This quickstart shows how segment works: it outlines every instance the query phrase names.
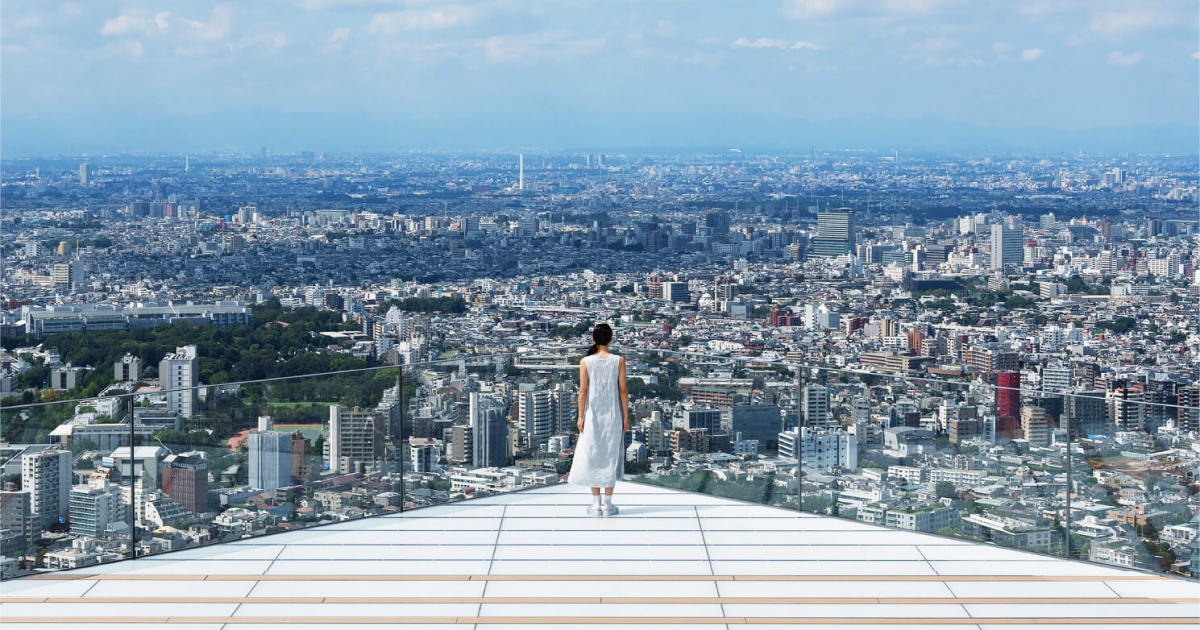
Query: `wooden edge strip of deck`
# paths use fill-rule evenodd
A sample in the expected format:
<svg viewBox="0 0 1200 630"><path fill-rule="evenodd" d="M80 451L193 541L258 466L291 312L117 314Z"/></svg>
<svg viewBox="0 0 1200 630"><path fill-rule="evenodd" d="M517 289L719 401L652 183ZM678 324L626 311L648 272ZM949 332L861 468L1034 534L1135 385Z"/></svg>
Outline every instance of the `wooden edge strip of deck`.
<svg viewBox="0 0 1200 630"><path fill-rule="evenodd" d="M619 604L881 604L1151 604L1200 603L1200 598L1114 597L965 597L961 598L947 597L874 598L852 597L185 597L181 596L143 597L62 597L46 596L38 597L0 596L0 603L154 603L199 604L212 603L309 604L313 603L336 604Z"/></svg>
<svg viewBox="0 0 1200 630"><path fill-rule="evenodd" d="M1108 625L1163 625L1200 624L1200 617L1171 617L1149 618L1125 617L1072 617L1054 618L1032 617L910 617L840 617L826 618L804 617L594 617L481 617L87 617L6 617L8 623L50 623L205 624L293 624L302 626L308 624L573 624L585 625L606 624L730 624L853 625L982 625L993 624L1038 625L1042 624L1103 626Z"/></svg>
<svg viewBox="0 0 1200 630"><path fill-rule="evenodd" d="M51 573L15 578L20 580L88 580L209 581L704 581L839 581L972 582L1011 581L1034 582L1156 581L1173 581L1172 576L1142 575L1117 575L1105 576L1091 575L1069 576L993 575L690 575L683 576L673 575L402 575L332 574L328 575L188 574L103 574L61 576Z"/></svg>

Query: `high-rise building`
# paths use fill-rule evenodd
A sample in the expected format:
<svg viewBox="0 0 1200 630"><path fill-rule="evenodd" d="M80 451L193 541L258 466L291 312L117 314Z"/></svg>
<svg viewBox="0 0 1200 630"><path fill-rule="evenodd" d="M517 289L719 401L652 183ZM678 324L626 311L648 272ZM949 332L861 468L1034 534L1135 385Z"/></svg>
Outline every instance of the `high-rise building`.
<svg viewBox="0 0 1200 630"><path fill-rule="evenodd" d="M374 411L357 409L346 409L336 404L330 406L329 449L329 467L332 472L345 473L357 472L360 468L376 466L376 462L382 458L387 421L387 417Z"/></svg>
<svg viewBox="0 0 1200 630"><path fill-rule="evenodd" d="M550 436L555 432L556 424L553 401L549 391L526 391L520 393L518 397L518 427L523 445L530 448L535 448L546 443Z"/></svg>
<svg viewBox="0 0 1200 630"><path fill-rule="evenodd" d="M809 251L813 256L822 257L833 257L848 254L854 251L855 241L855 218L854 211L849 208L839 208L818 214L817 238L812 239Z"/></svg>
<svg viewBox="0 0 1200 630"><path fill-rule="evenodd" d="M1019 372L999 372L997 376L996 405L996 439L1012 439L1021 437L1021 429L1018 421L1021 413L1020 398L1020 388L1021 380Z"/></svg>
<svg viewBox="0 0 1200 630"><path fill-rule="evenodd" d="M730 430L734 436L740 433L743 440L758 440L759 449L776 450L772 448L783 426L781 408L775 405L757 404L737 405L730 408Z"/></svg>
<svg viewBox="0 0 1200 630"><path fill-rule="evenodd" d="M433 438L427 438L409 437L410 459L413 472L422 473L433 472L439 458L440 444L438 440Z"/></svg>
<svg viewBox="0 0 1200 630"><path fill-rule="evenodd" d="M573 385L566 383L558 383L550 391L552 410L554 421L554 432L561 434L571 432L578 418L578 392Z"/></svg>
<svg viewBox="0 0 1200 630"><path fill-rule="evenodd" d="M524 179L523 154L519 154L519 175L518 190L524 190Z"/></svg>
<svg viewBox="0 0 1200 630"><path fill-rule="evenodd" d="M159 365L159 379L161 387L167 391L168 408L171 412L186 418L195 415L199 410L199 402L198 391L196 387L199 383L198 354L196 345L178 346L175 352L164 356Z"/></svg>
<svg viewBox="0 0 1200 630"><path fill-rule="evenodd" d="M85 263L81 260L77 259L66 263L59 263L54 265L52 271L55 287L60 290L67 289L72 290L82 288L86 281L86 268Z"/></svg>
<svg viewBox="0 0 1200 630"><path fill-rule="evenodd" d="M1023 230L1019 227L1010 227L999 224L991 225L991 260L990 269L995 270L1002 270L1005 264L1021 264L1024 257L1023 240Z"/></svg>
<svg viewBox="0 0 1200 630"><path fill-rule="evenodd" d="M79 167L79 181L80 185L87 186L89 183L90 169L88 163L82 163Z"/></svg>
<svg viewBox="0 0 1200 630"><path fill-rule="evenodd" d="M1146 403L1142 417L1141 430L1151 434L1157 434L1159 428L1174 425L1177 418L1178 393L1179 385L1176 381L1152 378L1147 380L1143 396Z"/></svg>
<svg viewBox="0 0 1200 630"><path fill-rule="evenodd" d="M42 534L42 523L40 518L32 509L31 493L27 490L17 490L14 484L6 484L4 490L0 491L0 555L12 557L22 550L32 550Z"/></svg>
<svg viewBox="0 0 1200 630"><path fill-rule="evenodd" d="M1176 425L1178 429L1185 431L1200 432L1200 384L1178 388L1178 404Z"/></svg>
<svg viewBox="0 0 1200 630"><path fill-rule="evenodd" d="M711 408L695 407L684 411L683 424L683 428L690 431L702 429L708 430L710 435L720 430L720 410Z"/></svg>
<svg viewBox="0 0 1200 630"><path fill-rule="evenodd" d="M1073 370L1069 366L1065 367L1045 367L1042 372L1042 379L1043 391L1057 393L1062 393L1070 390L1073 385Z"/></svg>
<svg viewBox="0 0 1200 630"><path fill-rule="evenodd" d="M798 449L800 453L800 461L803 466L821 469L830 468L841 468L847 470L857 470L857 436L841 429L832 430L798 427L788 431L780 432L777 437L780 457L796 458Z"/></svg>
<svg viewBox="0 0 1200 630"><path fill-rule="evenodd" d="M90 479L87 484L74 486L69 495L70 530L73 535L97 538L103 537L110 523L128 519L128 513L122 502L122 487L103 478Z"/></svg>
<svg viewBox="0 0 1200 630"><path fill-rule="evenodd" d="M68 515L69 499L72 477L71 466L72 452L64 450L45 450L35 453L22 454L22 489L30 493L32 512L40 517L43 527L49 527L57 523Z"/></svg>
<svg viewBox="0 0 1200 630"><path fill-rule="evenodd" d="M691 301L690 293L687 282L680 282L666 282L662 283L662 299L668 302L675 303L687 303Z"/></svg>
<svg viewBox="0 0 1200 630"><path fill-rule="evenodd" d="M1110 433L1110 427L1104 391L1082 391L1065 396L1063 416L1071 439L1093 435L1105 435Z"/></svg>
<svg viewBox="0 0 1200 630"><path fill-rule="evenodd" d="M1021 409L1021 421L1023 436L1032 446L1049 446L1049 426L1048 417L1044 409L1038 407L1026 406Z"/></svg>
<svg viewBox="0 0 1200 630"><path fill-rule="evenodd" d="M721 209L715 208L709 210L705 216L705 226L708 230L710 235L715 242L724 242L728 241L730 228L730 220L729 213Z"/></svg>
<svg viewBox="0 0 1200 630"><path fill-rule="evenodd" d="M474 442L474 432L472 427L468 425L456 425L446 430L447 434L446 447L447 445L446 457L447 461L456 465L470 464L473 460Z"/></svg>
<svg viewBox="0 0 1200 630"><path fill-rule="evenodd" d="M803 426L818 429L823 429L828 427L830 419L830 393L827 387L820 385L808 385L803 390L801 407L804 421Z"/></svg>
<svg viewBox="0 0 1200 630"><path fill-rule="evenodd" d="M1127 386L1128 384L1121 381L1116 381L1113 388L1107 392L1109 415L1110 419L1118 431L1138 431L1142 426L1145 413L1145 407L1142 403L1145 397L1144 391L1139 387Z"/></svg>
<svg viewBox="0 0 1200 630"><path fill-rule="evenodd" d="M163 492L189 511L195 513L207 512L208 468L206 460L198 454L169 454L164 460L162 486ZM251 462L255 461L252 449L251 451ZM254 473L252 464L250 475L253 479Z"/></svg>
<svg viewBox="0 0 1200 630"><path fill-rule="evenodd" d="M471 427L473 432L473 465L478 468L487 467L501 467L507 465L507 424L503 406L489 404L488 400L480 397L478 393L472 392L469 396L469 410Z"/></svg>
<svg viewBox="0 0 1200 630"><path fill-rule="evenodd" d="M140 374L141 364L140 358L128 353L121 360L114 363L114 380L117 382L128 382L137 381Z"/></svg>

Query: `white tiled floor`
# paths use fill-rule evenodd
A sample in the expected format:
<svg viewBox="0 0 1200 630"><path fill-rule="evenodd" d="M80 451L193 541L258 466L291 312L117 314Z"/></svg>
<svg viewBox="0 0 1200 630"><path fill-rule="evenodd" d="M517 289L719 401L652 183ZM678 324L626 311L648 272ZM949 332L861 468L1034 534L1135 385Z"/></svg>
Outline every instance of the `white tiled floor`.
<svg viewBox="0 0 1200 630"><path fill-rule="evenodd" d="M0 583L3 596L81 598L77 602L0 602L0 619L70 617L71 623L6 622L3 630L110 630L157 626L178 630L274 630L271 618L303 618L311 623L285 626L304 630L430 628L445 630L695 628L701 630L914 628L898 620L922 618L963 619L937 627L941 630L1051 629L1056 619L1118 617L1142 619L1193 618L1200 613L1200 585L1179 580L1129 581L1130 572L991 546L624 482L616 493L621 515L603 519L586 516L587 489L559 486L310 529L74 571L63 574L196 576L186 579L140 580L100 579L22 580ZM86 622L101 617L192 617L216 623L116 624ZM833 598L887 599L889 603L747 602L744 598L828 599ZM475 618L579 618L581 623L474 623ZM533 579L396 580L392 576L522 576ZM743 598L685 603L665 601L599 602L594 598ZM125 597L168 598L163 603L91 602L87 599ZM652 623L653 618L678 619L730 618L730 623ZM344 598L422 598L427 602L338 602ZM861 625L807 623L824 618L863 619ZM1183 598L1185 603L1121 602L1128 598ZM266 598L327 598L321 603L253 601ZM1103 602L1037 603L1048 598L1100 598ZM330 624L321 619L377 617L368 623ZM241 603L203 603L193 598L241 598ZM1023 624L987 624L987 618L1028 619ZM969 599L1020 599L1017 603L973 603ZM999 580L973 581L955 576L1007 576ZM1033 581L1031 576L1068 576L1066 581ZM631 576L622 580L587 580L586 576ZM1144 625L1104 625L1107 630L1130 630ZM404 623L437 617L442 624ZM546 601L567 598L592 598L591 602ZM231 580L203 580L206 575L236 577ZM537 602L515 602L506 598L538 598ZM771 624L741 623L771 617ZM484 598L462 603L448 598ZM250 617L265 623L237 623Z"/></svg>

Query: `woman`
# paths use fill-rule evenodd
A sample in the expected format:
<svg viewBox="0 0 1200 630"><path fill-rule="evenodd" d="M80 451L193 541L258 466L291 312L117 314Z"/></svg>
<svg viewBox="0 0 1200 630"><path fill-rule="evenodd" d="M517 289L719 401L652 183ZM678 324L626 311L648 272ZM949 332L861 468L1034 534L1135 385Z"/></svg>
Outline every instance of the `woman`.
<svg viewBox="0 0 1200 630"><path fill-rule="evenodd" d="M594 499L587 512L594 516L608 516L618 514L618 509L611 503L615 481L623 478L624 455L623 434L629 430L628 391L626 385L626 368L624 358L610 353L608 348L613 336L612 328L604 322L596 325L592 333L593 343L580 363L580 386L578 398L579 415L577 424L580 434L568 479L570 484L590 486Z"/></svg>

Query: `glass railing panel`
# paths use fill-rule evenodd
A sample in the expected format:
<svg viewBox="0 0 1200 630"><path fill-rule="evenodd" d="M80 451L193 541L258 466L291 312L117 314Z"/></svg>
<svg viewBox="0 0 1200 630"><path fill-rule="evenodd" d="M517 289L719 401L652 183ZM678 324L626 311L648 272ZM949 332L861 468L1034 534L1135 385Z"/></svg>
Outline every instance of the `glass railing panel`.
<svg viewBox="0 0 1200 630"><path fill-rule="evenodd" d="M98 565L133 557L136 519L131 501L132 476L145 475L138 463L139 447L148 436L143 426L130 426L131 399L126 388L112 387L101 397L87 400L55 401L64 391L46 388L38 397L45 402L0 407L0 431L3 437L3 487L0 496L4 518L4 535L0 552L0 574L6 579L33 574ZM129 456L132 441L134 458Z"/></svg>
<svg viewBox="0 0 1200 630"><path fill-rule="evenodd" d="M1195 476L1196 454L1187 430L1190 418L1200 410L1180 402L1177 397L1169 394L1173 384L1158 382L1139 389L1131 387L1103 393L1105 399L1092 402L1107 408L1107 421L1103 426L1083 427L1078 436L1080 466L1077 499L1073 501L1072 556L1096 563L1162 573L1196 576L1196 564L1190 561L1200 553L1198 531L1200 503ZM1161 394L1158 402L1143 402L1152 393Z"/></svg>
<svg viewBox="0 0 1200 630"><path fill-rule="evenodd" d="M802 435L804 470L803 507L805 511L907 530L957 538L1057 556L1066 555L1066 435L1042 409L1023 409L1010 398L1000 401L1019 415L996 416L996 389L934 376L902 376L817 367L818 376L806 379Z"/></svg>
<svg viewBox="0 0 1200 630"><path fill-rule="evenodd" d="M794 369L784 364L734 356L701 356L676 352L617 348L613 351L626 357L632 418L630 434L626 436L627 449L626 477L633 481L762 504L797 509L795 461L780 451L781 433L793 423L797 413Z"/></svg>

